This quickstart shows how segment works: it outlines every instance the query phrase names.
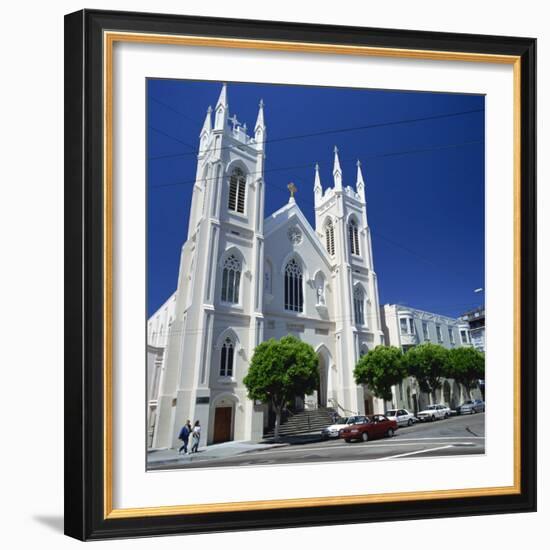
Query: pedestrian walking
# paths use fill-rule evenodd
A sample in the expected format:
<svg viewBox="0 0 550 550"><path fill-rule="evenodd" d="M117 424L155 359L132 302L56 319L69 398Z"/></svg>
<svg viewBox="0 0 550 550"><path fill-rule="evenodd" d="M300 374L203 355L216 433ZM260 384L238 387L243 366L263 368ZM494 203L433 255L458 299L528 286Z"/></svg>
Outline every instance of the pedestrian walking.
<svg viewBox="0 0 550 550"><path fill-rule="evenodd" d="M189 439L192 429L190 420L187 420L186 424L182 428L178 437L183 443L178 452L179 454L183 450L185 455L187 452Z"/></svg>
<svg viewBox="0 0 550 550"><path fill-rule="evenodd" d="M201 429L200 422L197 420L194 425L192 432L192 444L191 453L195 453L198 452L198 448L199 446Z"/></svg>

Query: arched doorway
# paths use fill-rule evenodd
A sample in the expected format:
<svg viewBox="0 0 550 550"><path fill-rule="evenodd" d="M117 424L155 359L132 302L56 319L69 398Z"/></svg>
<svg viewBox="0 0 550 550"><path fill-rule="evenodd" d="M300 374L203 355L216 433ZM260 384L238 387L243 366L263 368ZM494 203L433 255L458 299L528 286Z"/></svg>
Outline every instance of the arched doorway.
<svg viewBox="0 0 550 550"><path fill-rule="evenodd" d="M318 353L318 362L319 380L317 390L317 403L319 407L327 407L328 376L328 365L325 358L323 353Z"/></svg>
<svg viewBox="0 0 550 550"><path fill-rule="evenodd" d="M323 345L317 347L319 379L317 389L317 407L328 407L329 383L329 370L332 363L330 354L327 348Z"/></svg>
<svg viewBox="0 0 550 550"><path fill-rule="evenodd" d="M223 396L215 401L214 406L214 414L212 436L212 443L221 443L234 440L235 408L235 400L230 396Z"/></svg>

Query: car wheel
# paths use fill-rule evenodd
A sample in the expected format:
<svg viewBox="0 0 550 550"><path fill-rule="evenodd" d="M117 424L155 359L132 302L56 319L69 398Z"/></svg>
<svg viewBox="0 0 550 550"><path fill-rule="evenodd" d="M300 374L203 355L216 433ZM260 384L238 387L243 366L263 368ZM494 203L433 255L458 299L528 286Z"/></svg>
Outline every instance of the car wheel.
<svg viewBox="0 0 550 550"><path fill-rule="evenodd" d="M445 413L444 417L446 420L449 416L449 414L447 413Z"/></svg>
<svg viewBox="0 0 550 550"><path fill-rule="evenodd" d="M431 420L433 423L435 421L435 417L436 416L432 415Z"/></svg>
<svg viewBox="0 0 550 550"><path fill-rule="evenodd" d="M394 436L394 430L391 428L389 428L386 435L390 438Z"/></svg>
<svg viewBox="0 0 550 550"><path fill-rule="evenodd" d="M472 408L470 411L470 414L474 414L475 412L476 411Z"/></svg>
<svg viewBox="0 0 550 550"><path fill-rule="evenodd" d="M412 419L409 419L407 423L407 426L410 426L408 427L412 426L413 423Z"/></svg>
<svg viewBox="0 0 550 550"><path fill-rule="evenodd" d="M345 439L346 444L347 443L351 443L351 439Z"/></svg>
<svg viewBox="0 0 550 550"><path fill-rule="evenodd" d="M367 442L369 439L368 433L367 432L363 432L361 437L363 442Z"/></svg>

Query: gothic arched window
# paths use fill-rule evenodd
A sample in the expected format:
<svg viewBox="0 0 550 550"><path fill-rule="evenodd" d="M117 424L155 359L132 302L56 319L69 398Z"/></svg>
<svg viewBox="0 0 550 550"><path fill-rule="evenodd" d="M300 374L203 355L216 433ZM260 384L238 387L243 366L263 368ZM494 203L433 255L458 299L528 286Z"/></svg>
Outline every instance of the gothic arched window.
<svg viewBox="0 0 550 550"><path fill-rule="evenodd" d="M350 244L350 248L351 254L356 255L360 255L358 229L357 223L355 219L351 218L348 224L349 240Z"/></svg>
<svg viewBox="0 0 550 550"><path fill-rule="evenodd" d="M220 366L220 377L233 377L234 361L234 344L230 337L226 337L223 344L221 349Z"/></svg>
<svg viewBox="0 0 550 550"><path fill-rule="evenodd" d="M302 270L296 259L291 259L287 264L285 270L285 287L284 291L285 309L292 311L303 312L303 288L302 284L303 280Z"/></svg>
<svg viewBox="0 0 550 550"><path fill-rule="evenodd" d="M332 256L335 254L334 231L334 227L331 219L329 217L325 224L325 230L326 248L328 253Z"/></svg>
<svg viewBox="0 0 550 550"><path fill-rule="evenodd" d="M242 269L240 260L233 254L232 254L226 258L223 266L222 279L221 300L225 302L235 303L239 303L239 292L241 272Z"/></svg>
<svg viewBox="0 0 550 550"><path fill-rule="evenodd" d="M243 214L245 213L246 178L242 170L237 167L233 172L230 178L228 208L229 210Z"/></svg>
<svg viewBox="0 0 550 550"><path fill-rule="evenodd" d="M365 325L364 312L364 293L361 287L357 286L354 290L353 300L354 306L355 325Z"/></svg>

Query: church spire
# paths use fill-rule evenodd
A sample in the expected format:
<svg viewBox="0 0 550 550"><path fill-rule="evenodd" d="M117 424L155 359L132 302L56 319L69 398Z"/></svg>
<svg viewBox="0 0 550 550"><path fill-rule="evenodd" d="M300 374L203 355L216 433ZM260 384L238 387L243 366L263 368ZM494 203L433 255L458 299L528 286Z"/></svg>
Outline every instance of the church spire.
<svg viewBox="0 0 550 550"><path fill-rule="evenodd" d="M227 98L227 86L224 82L220 95L216 104L215 129L224 129L229 115L229 108Z"/></svg>
<svg viewBox="0 0 550 550"><path fill-rule="evenodd" d="M261 128L261 129L265 129L264 116L264 103L262 98L259 103L259 109L257 119L255 126L255 131L256 131Z"/></svg>
<svg viewBox="0 0 550 550"><path fill-rule="evenodd" d="M210 132L212 128L212 123L211 118L212 108L210 105L207 110L207 111L203 125L201 132L201 136L206 133L206 134Z"/></svg>
<svg viewBox="0 0 550 550"><path fill-rule="evenodd" d="M356 190L360 197L363 202L365 201L365 184L361 168L361 164L360 160L357 160L357 171Z"/></svg>
<svg viewBox="0 0 550 550"><path fill-rule="evenodd" d="M314 193L315 203L316 206L322 197L323 193L323 191L322 186L320 178L319 168L319 164L317 162L315 165Z"/></svg>
<svg viewBox="0 0 550 550"><path fill-rule="evenodd" d="M254 128L255 134L255 140L257 144L262 145L265 141L266 133L266 129L264 119L264 103L261 98L259 105L259 109L256 123Z"/></svg>
<svg viewBox="0 0 550 550"><path fill-rule="evenodd" d="M342 170L340 164L338 153L338 149L335 145L334 150L334 166L333 173L335 189L338 190L342 190Z"/></svg>

